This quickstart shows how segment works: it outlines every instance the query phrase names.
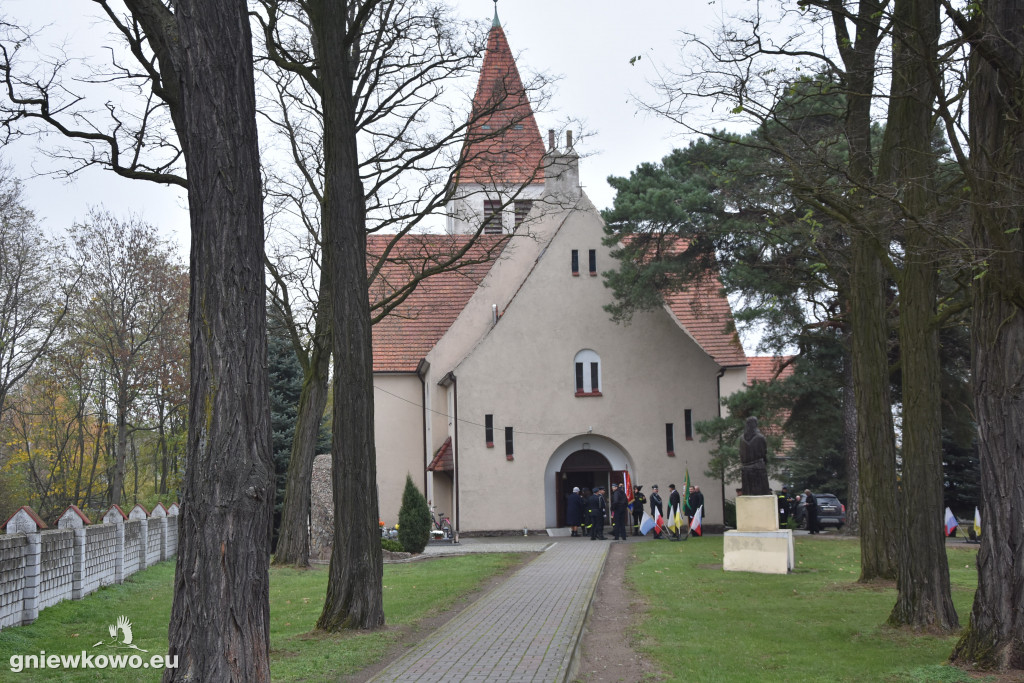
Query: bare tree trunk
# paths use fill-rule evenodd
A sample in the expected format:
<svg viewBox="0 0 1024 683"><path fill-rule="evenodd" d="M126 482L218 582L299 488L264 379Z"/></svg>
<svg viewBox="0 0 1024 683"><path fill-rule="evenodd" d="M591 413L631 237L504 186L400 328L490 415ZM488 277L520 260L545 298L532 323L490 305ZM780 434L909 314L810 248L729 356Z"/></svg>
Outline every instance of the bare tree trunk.
<svg viewBox="0 0 1024 683"><path fill-rule="evenodd" d="M127 406L122 403L124 399L119 395L118 400L116 417L117 425L114 466L111 484L111 504L120 504L122 500L122 492L125 478L127 446Z"/></svg>
<svg viewBox="0 0 1024 683"><path fill-rule="evenodd" d="M252 43L245 0L176 0L173 18L161 3L129 4L134 13L163 10L163 24L154 19L147 29L175 62L181 99L175 122L187 162L191 228L190 358L191 362L188 451L181 511L179 548L169 638L169 654L179 657L178 668L165 670L163 681L269 681L269 552L274 491L267 367L262 202L255 110Z"/></svg>
<svg viewBox="0 0 1024 683"><path fill-rule="evenodd" d="M898 596L888 621L893 626L928 627L950 632L959 626L951 595L944 536L941 524L943 505L940 368L936 315L937 275L934 252L930 247L937 202L930 184L937 167L932 148L932 110L937 96L931 72L939 45L939 8L937 0L895 0L893 20L893 69L887 122L879 164L879 179L888 185L894 205L893 225L904 226L904 263L899 279L899 332L903 395L903 436L898 565Z"/></svg>
<svg viewBox="0 0 1024 683"><path fill-rule="evenodd" d="M326 630L380 628L384 623L382 592L383 559L379 537L374 430L371 325L366 267L365 199L359 171L356 137L356 103L353 90L361 40L360 28L376 2L328 2L316 0L309 3L309 16L319 63L333 66L320 71L324 122L324 163L325 167L323 221L325 268L329 268L332 287L332 329L334 360L334 399L332 458L333 501L335 506L334 533L327 597L316 628Z"/></svg>
<svg viewBox="0 0 1024 683"><path fill-rule="evenodd" d="M975 411L979 429L982 540L978 560L978 582L969 625L952 653L953 662L989 668L1024 669L1024 513L1024 285L1024 238L1020 229L1024 219L1024 75L1024 6L1017 0L984 0L977 5L977 33L968 36L972 43L970 105L970 161L972 200L971 233L975 257L985 268L973 282L972 364Z"/></svg>
<svg viewBox="0 0 1024 683"><path fill-rule="evenodd" d="M892 522L896 517L895 447L890 395L887 348L888 330L886 317L885 276L881 260L888 242L888 232L879 226L872 206L859 201L851 217L850 233L851 268L849 289L852 336L850 349L855 395L858 459L858 509L861 552L861 581L896 577L895 557L898 538ZM884 7L878 0L860 0L853 18L842 3L823 3L832 13L837 45L845 67L844 86L847 104L844 125L849 148L849 176L857 191L866 195L874 180L872 149L871 109L875 75L875 62Z"/></svg>
<svg viewBox="0 0 1024 683"><path fill-rule="evenodd" d="M296 426L287 475L285 494L274 561L274 565L292 565L304 567L309 565L310 542L309 537L310 496L312 472L320 426L328 398L330 353L329 348L314 350L313 358L305 377L297 411Z"/></svg>
<svg viewBox="0 0 1024 683"><path fill-rule="evenodd" d="M285 491L274 564L305 567L309 565L309 523L312 469L320 427L328 398L331 349L332 344L330 329L333 292L330 283L330 274L326 262L321 269L319 293L319 304L309 360L303 363L304 381L297 408L296 425L287 474ZM296 348L296 354L302 359L305 351Z"/></svg>

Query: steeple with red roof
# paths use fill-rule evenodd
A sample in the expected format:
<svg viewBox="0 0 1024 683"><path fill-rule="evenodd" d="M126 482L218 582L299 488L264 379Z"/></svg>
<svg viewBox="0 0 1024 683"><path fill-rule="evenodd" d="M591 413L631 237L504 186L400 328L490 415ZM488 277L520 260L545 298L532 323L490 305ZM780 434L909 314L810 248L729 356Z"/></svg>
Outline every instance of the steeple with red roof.
<svg viewBox="0 0 1024 683"><path fill-rule="evenodd" d="M512 196L533 199L540 195L544 182L543 161L545 150L529 99L495 7L494 17L473 102L469 128L461 155L463 165L457 179L458 191L463 201L456 200L450 208L455 217L449 224L449 232L471 232L490 216L486 202L503 205L511 213L515 210L509 201Z"/></svg>

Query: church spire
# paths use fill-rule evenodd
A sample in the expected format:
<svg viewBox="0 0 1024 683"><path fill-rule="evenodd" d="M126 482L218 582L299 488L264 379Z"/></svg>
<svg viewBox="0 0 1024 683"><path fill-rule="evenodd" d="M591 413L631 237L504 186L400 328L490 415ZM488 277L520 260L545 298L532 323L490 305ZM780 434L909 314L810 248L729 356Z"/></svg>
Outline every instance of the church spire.
<svg viewBox="0 0 1024 683"><path fill-rule="evenodd" d="M462 152L463 166L459 180L460 184L507 185L543 183L542 163L545 149L527 94L497 14L497 2L474 100L469 129Z"/></svg>

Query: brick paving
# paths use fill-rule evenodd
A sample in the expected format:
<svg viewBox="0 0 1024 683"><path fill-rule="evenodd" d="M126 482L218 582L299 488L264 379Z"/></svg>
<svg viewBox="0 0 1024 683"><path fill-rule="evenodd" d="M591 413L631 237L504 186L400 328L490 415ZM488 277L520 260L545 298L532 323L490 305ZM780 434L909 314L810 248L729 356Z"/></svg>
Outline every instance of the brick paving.
<svg viewBox="0 0 1024 683"><path fill-rule="evenodd" d="M464 552L480 551L485 546L492 552L534 550L539 542L546 549L540 556L521 569L508 580L482 597L371 680L437 682L466 681L509 682L562 682L568 680L588 610L609 549L609 542L591 542L587 539L565 538L554 540L482 544L465 542Z"/></svg>

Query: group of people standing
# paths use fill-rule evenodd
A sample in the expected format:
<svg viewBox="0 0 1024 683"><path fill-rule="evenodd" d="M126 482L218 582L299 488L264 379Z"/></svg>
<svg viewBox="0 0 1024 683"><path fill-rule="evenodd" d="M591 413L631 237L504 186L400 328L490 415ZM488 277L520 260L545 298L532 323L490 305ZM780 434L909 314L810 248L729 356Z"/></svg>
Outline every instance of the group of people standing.
<svg viewBox="0 0 1024 683"><path fill-rule="evenodd" d="M818 534L822 530L818 519L819 510L816 498L809 489L805 489L804 493L791 496L788 486L783 486L781 491L778 495L779 520L780 528L784 528L792 516L799 524L806 516L808 532L812 534Z"/></svg>
<svg viewBox="0 0 1024 683"><path fill-rule="evenodd" d="M565 523L571 528L571 537L589 536L592 540L607 540L604 530L609 511L614 540L627 540L626 526L630 521L629 501L623 484L613 483L610 503L605 497L606 488L600 484L592 490L576 487L568 497ZM682 505L681 496L673 483L669 487L668 515L673 516L678 509L684 517L687 533L690 526L690 521L704 503L704 498L698 486L690 486L686 504ZM636 485L633 491L632 520L632 536L641 536L640 528L645 506L649 500L642 492L643 485ZM653 485L650 499L650 513L652 517L666 519L664 505L658 486ZM678 541L683 535L683 528L677 527L667 536ZM665 537L659 526L655 531L654 538L659 539ZM700 532L695 530L693 535L700 536Z"/></svg>

